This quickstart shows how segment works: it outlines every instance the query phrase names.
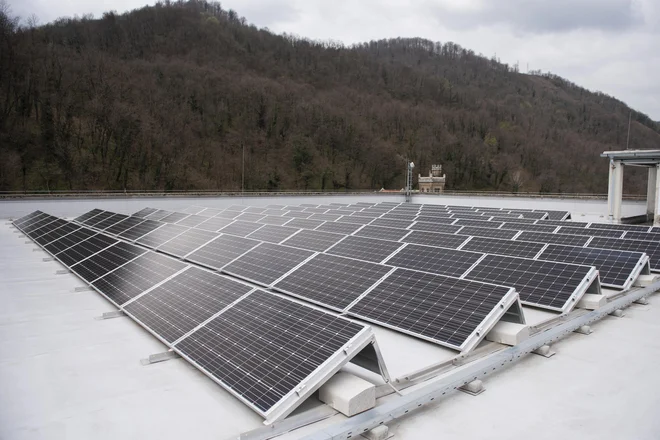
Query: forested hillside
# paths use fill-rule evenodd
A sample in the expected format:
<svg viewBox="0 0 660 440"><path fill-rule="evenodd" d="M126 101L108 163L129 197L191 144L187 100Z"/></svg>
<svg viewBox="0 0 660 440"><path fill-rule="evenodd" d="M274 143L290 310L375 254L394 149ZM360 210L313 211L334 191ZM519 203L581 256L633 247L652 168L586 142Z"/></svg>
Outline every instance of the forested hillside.
<svg viewBox="0 0 660 440"><path fill-rule="evenodd" d="M354 47L277 35L250 25L234 11L224 11L217 2L192 1L147 7L125 14L105 13L102 18L63 19L44 26L19 25L6 9L0 15L0 190L53 189L240 189L244 150L246 189L397 189L403 187L406 157L418 164L415 170L426 173L432 163L443 163L450 189L482 189L557 192L607 192L607 163L597 156L604 150L625 148L629 107L610 96L590 92L554 75L520 74L516 68L478 55L453 43L436 43L419 39L375 41ZM659 148L660 125L642 114L633 112L631 148ZM631 173L626 192L645 192L645 174Z"/></svg>

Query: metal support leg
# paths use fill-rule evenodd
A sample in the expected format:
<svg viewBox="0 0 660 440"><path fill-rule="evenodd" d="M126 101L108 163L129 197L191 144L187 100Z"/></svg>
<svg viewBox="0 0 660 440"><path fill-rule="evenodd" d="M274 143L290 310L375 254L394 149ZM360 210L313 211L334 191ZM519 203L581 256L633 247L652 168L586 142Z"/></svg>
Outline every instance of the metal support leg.
<svg viewBox="0 0 660 440"><path fill-rule="evenodd" d="M103 313L101 316L94 318L97 320L103 320L117 318L127 316L124 312L120 310L115 310L117 311L107 312Z"/></svg>
<svg viewBox="0 0 660 440"><path fill-rule="evenodd" d="M643 305L648 305L650 304L647 298L645 297L644 297L634 302L634 304Z"/></svg>
<svg viewBox="0 0 660 440"><path fill-rule="evenodd" d="M147 358L140 360L141 364L145 366L148 365L161 362L168 361L168 360L180 358L180 356L175 352L169 349L168 351L151 355Z"/></svg>
<svg viewBox="0 0 660 440"><path fill-rule="evenodd" d="M71 273L71 271L67 269L60 269L55 272L56 275L60 275L67 274Z"/></svg>
<svg viewBox="0 0 660 440"><path fill-rule="evenodd" d="M93 290L91 287L87 286L78 286L80 287L75 287L74 290L75 293L88 291L92 291Z"/></svg>
<svg viewBox="0 0 660 440"><path fill-rule="evenodd" d="M592 333L592 330L590 326L588 325L582 325L582 326L575 330L575 332L581 334L588 335Z"/></svg>

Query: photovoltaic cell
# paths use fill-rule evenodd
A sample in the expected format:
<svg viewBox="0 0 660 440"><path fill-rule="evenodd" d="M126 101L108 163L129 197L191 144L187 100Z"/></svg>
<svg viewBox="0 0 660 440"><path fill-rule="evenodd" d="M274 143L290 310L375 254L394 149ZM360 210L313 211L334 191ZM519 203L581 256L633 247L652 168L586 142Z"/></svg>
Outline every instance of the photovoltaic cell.
<svg viewBox="0 0 660 440"><path fill-rule="evenodd" d="M118 242L117 240L101 234L98 234L87 239L58 254L57 257L61 262L67 266L71 266L80 261L113 244Z"/></svg>
<svg viewBox="0 0 660 440"><path fill-rule="evenodd" d="M469 269L478 260L484 255L479 253L418 245L409 244L392 257L385 262L385 264L442 275L459 277Z"/></svg>
<svg viewBox="0 0 660 440"><path fill-rule="evenodd" d="M256 222L266 217L265 215L247 212L245 212L234 218L237 220L249 222Z"/></svg>
<svg viewBox="0 0 660 440"><path fill-rule="evenodd" d="M236 221L231 224L225 227L220 230L223 234L229 234L241 237L244 237L252 233L265 225L261 224L242 221Z"/></svg>
<svg viewBox="0 0 660 440"><path fill-rule="evenodd" d="M270 243L262 243L229 264L223 267L222 271L240 278L245 279L264 286L268 286L314 254L313 252Z"/></svg>
<svg viewBox="0 0 660 440"><path fill-rule="evenodd" d="M400 229L394 228L365 225L364 227L355 233L356 236L388 240L397 241L401 239L412 231L404 229Z"/></svg>
<svg viewBox="0 0 660 440"><path fill-rule="evenodd" d="M209 218L203 216L197 215L191 215L175 223L180 226L192 227L196 227L200 224L210 219L207 219Z"/></svg>
<svg viewBox="0 0 660 440"><path fill-rule="evenodd" d="M544 232L549 233L553 232L556 228L555 226L549 226L534 224L530 224L511 222L505 222L502 227L502 229L517 230L521 231Z"/></svg>
<svg viewBox="0 0 660 440"><path fill-rule="evenodd" d="M369 224L373 226L377 226L390 227L404 229L408 228L413 222L412 220L387 219L383 218L378 218L369 223Z"/></svg>
<svg viewBox="0 0 660 440"><path fill-rule="evenodd" d="M651 269L660 270L660 242L622 239L615 239L603 237L594 237L586 247L592 248L609 249L613 249L637 252L644 252L649 256Z"/></svg>
<svg viewBox="0 0 660 440"><path fill-rule="evenodd" d="M261 243L259 241L228 235L221 235L221 236L200 248L195 251L186 257L186 260L193 262L215 269L220 269L227 264L244 253Z"/></svg>
<svg viewBox="0 0 660 440"><path fill-rule="evenodd" d="M65 220L54 217L53 216L54 220L38 228L33 230L28 233L26 233L30 238L34 240L43 235L51 232L69 223Z"/></svg>
<svg viewBox="0 0 660 440"><path fill-rule="evenodd" d="M176 223L188 217L190 215L188 214L177 212L175 212L161 219L160 221L167 223Z"/></svg>
<svg viewBox="0 0 660 440"><path fill-rule="evenodd" d="M399 242L352 236L347 237L325 252L330 254L353 258L366 261L376 262L380 262L386 258L398 249L404 245Z"/></svg>
<svg viewBox="0 0 660 440"><path fill-rule="evenodd" d="M152 220L145 220L137 225L130 228L119 234L119 237L123 238L127 240L136 240L148 233L158 228L164 224L160 222Z"/></svg>
<svg viewBox="0 0 660 440"><path fill-rule="evenodd" d="M59 239L64 236L71 233L80 228L80 226L73 223L67 222L66 224L54 230L35 239L37 243L43 246L47 245L47 244Z"/></svg>
<svg viewBox="0 0 660 440"><path fill-rule="evenodd" d="M574 246L584 246L591 237L582 236L561 234L543 233L531 232L523 231L515 240L534 242L545 243L560 244Z"/></svg>
<svg viewBox="0 0 660 440"><path fill-rule="evenodd" d="M103 211L97 215L83 222L86 226L93 227L94 227L99 223L115 215L115 213L108 211Z"/></svg>
<svg viewBox="0 0 660 440"><path fill-rule="evenodd" d="M340 356L344 347L365 328L361 325L263 291L256 290L174 346L184 356L262 412L266 412L303 382L320 366L334 356Z"/></svg>
<svg viewBox="0 0 660 440"><path fill-rule="evenodd" d="M519 231L512 230L494 229L468 226L464 226L459 230L455 233L462 235L467 235L483 237L488 237L504 239L513 239L513 237L517 235Z"/></svg>
<svg viewBox="0 0 660 440"><path fill-rule="evenodd" d="M74 221L81 223L82 223L91 218L99 214L104 211L98 209L94 209L84 214L75 218Z"/></svg>
<svg viewBox="0 0 660 440"><path fill-rule="evenodd" d="M122 214L114 214L108 218L94 225L97 229L104 230L115 224L128 218L129 216Z"/></svg>
<svg viewBox="0 0 660 440"><path fill-rule="evenodd" d="M154 249L173 239L190 228L173 224L165 224L160 227L139 238L136 242L144 246Z"/></svg>
<svg viewBox="0 0 660 440"><path fill-rule="evenodd" d="M283 226L270 225L266 225L261 228L246 237L249 238L266 242L273 243L279 243L299 231L299 228L294 228Z"/></svg>
<svg viewBox="0 0 660 440"><path fill-rule="evenodd" d="M440 224L425 222L416 222L408 229L422 231L433 232L448 233L459 230L461 226L438 223Z"/></svg>
<svg viewBox="0 0 660 440"><path fill-rule="evenodd" d="M161 282L187 266L178 261L153 252L148 252L110 273L95 281L92 285L107 297L118 305L122 305L143 292Z"/></svg>
<svg viewBox="0 0 660 440"><path fill-rule="evenodd" d="M131 215L134 217L144 218L145 217L151 214L152 214L158 210L154 208L143 208L143 209Z"/></svg>
<svg viewBox="0 0 660 440"><path fill-rule="evenodd" d="M474 237L460 249L470 251L494 254L526 258L533 258L542 250L545 245L541 243L510 240L505 240L492 238Z"/></svg>
<svg viewBox="0 0 660 440"><path fill-rule="evenodd" d="M107 228L104 232L114 235L117 235L145 221L143 218L137 217L128 217L128 218L117 223Z"/></svg>
<svg viewBox="0 0 660 440"><path fill-rule="evenodd" d="M597 223L590 223L588 227L589 230L594 229L604 229L626 231L645 232L649 232L649 226L630 225L624 224ZM568 226L573 226L573 222L562 222Z"/></svg>
<svg viewBox="0 0 660 440"><path fill-rule="evenodd" d="M408 236L404 237L401 241L409 243L419 244L429 246L456 249L469 238L468 236L422 231L412 231Z"/></svg>
<svg viewBox="0 0 660 440"><path fill-rule="evenodd" d="M468 279L515 287L522 302L540 307L554 310L565 311L575 305L576 301L571 301L578 287L583 283L593 267L568 264L557 262L541 261L494 255L487 255L464 277Z"/></svg>
<svg viewBox="0 0 660 440"><path fill-rule="evenodd" d="M312 230L302 230L280 244L320 252L324 251L346 236L343 235Z"/></svg>
<svg viewBox="0 0 660 440"><path fill-rule="evenodd" d="M87 239L92 236L97 235L97 232L87 228L83 227L70 234L62 236L62 237L44 246L45 249L52 254L55 255Z"/></svg>
<svg viewBox="0 0 660 440"><path fill-rule="evenodd" d="M318 227L324 223L323 221L319 221L306 219L293 218L283 226L298 228L301 229L314 229Z"/></svg>
<svg viewBox="0 0 660 440"><path fill-rule="evenodd" d="M218 233L196 229L190 229L159 246L157 250L177 257L182 258L191 252L218 236Z"/></svg>
<svg viewBox="0 0 660 440"><path fill-rule="evenodd" d="M265 207L259 207L252 206L248 207L242 212L247 213L251 213L260 214L267 210L267 208Z"/></svg>
<svg viewBox="0 0 660 440"><path fill-rule="evenodd" d="M340 213L339 215L333 214L315 214L311 216L310 215L309 219L314 220L320 220L322 221L333 222L339 219L342 215Z"/></svg>
<svg viewBox="0 0 660 440"><path fill-rule="evenodd" d="M479 329L486 318L512 290L508 288L408 270L398 268L350 308L348 314L381 324L460 350L472 335Z"/></svg>
<svg viewBox="0 0 660 440"><path fill-rule="evenodd" d="M147 252L147 250L124 242L118 242L112 246L103 250L81 262L72 266L71 269L80 277L90 283L96 279L103 276L134 258Z"/></svg>
<svg viewBox="0 0 660 440"><path fill-rule="evenodd" d="M233 222L233 219L228 219L217 217L213 217L197 225L196 228L215 232L227 226Z"/></svg>
<svg viewBox="0 0 660 440"><path fill-rule="evenodd" d="M163 210L159 210L145 217L147 219L155 221L158 221L168 216L173 213L171 211Z"/></svg>
<svg viewBox="0 0 660 440"><path fill-rule="evenodd" d="M325 223L317 227L316 230L325 232L329 232L341 234L349 235L353 233L359 229L363 227L363 225L357 224L348 223L330 222L325 222Z"/></svg>
<svg viewBox="0 0 660 440"><path fill-rule="evenodd" d="M561 234L575 235L590 236L595 236L616 238L620 238L624 231L618 230L620 231L612 230L598 229L576 228L563 226L558 229L556 233Z"/></svg>
<svg viewBox="0 0 660 440"><path fill-rule="evenodd" d="M563 226L579 228L585 228L590 224L586 222L578 222L559 220L549 220L537 220L535 224L542 225L559 226Z"/></svg>
<svg viewBox="0 0 660 440"><path fill-rule="evenodd" d="M13 223L16 226L20 226L24 223L41 215L44 214L42 211L36 210L38 211L34 211L31 213L14 220Z"/></svg>
<svg viewBox="0 0 660 440"><path fill-rule="evenodd" d="M172 343L250 291L250 287L226 277L194 267L190 267L184 271L133 301L125 307L126 312L132 315L144 325L166 341Z"/></svg>
<svg viewBox="0 0 660 440"><path fill-rule="evenodd" d="M290 221L290 218L281 216L281 215L276 216L272 215L268 215L266 216L257 222L260 223L270 225L282 225L287 222Z"/></svg>
<svg viewBox="0 0 660 440"><path fill-rule="evenodd" d="M229 209L225 210L221 209L208 208L203 211L199 212L198 215L209 217L232 218L234 218L242 213L240 211L236 211Z"/></svg>
<svg viewBox="0 0 660 440"><path fill-rule="evenodd" d="M660 234L656 233L639 232L631 231L627 231L625 234L624 239L636 240L651 241L660 241Z"/></svg>

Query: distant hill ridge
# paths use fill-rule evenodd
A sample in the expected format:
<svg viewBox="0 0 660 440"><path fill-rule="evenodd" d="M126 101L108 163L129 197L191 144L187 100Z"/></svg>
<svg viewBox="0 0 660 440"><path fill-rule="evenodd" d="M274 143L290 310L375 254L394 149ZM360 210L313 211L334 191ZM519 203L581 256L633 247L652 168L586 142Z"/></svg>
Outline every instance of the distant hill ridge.
<svg viewBox="0 0 660 440"><path fill-rule="evenodd" d="M480 56L451 42L441 44L416 38L375 41L351 47L278 35L248 24L236 12L223 10L218 3L191 1L154 5L120 15L110 12L100 18L62 19L42 27L21 27L5 12L0 14L0 190L51 189L240 189L244 152L246 189L394 189L403 187L406 158L417 163L416 171L427 173L432 163L441 163L447 175L447 188L558 192L607 192L607 164L597 156L604 150L625 148L629 108L616 98L587 90L551 74L520 74L517 68ZM634 111L630 148L659 148L660 124ZM645 192L644 172L629 172L625 192Z"/></svg>

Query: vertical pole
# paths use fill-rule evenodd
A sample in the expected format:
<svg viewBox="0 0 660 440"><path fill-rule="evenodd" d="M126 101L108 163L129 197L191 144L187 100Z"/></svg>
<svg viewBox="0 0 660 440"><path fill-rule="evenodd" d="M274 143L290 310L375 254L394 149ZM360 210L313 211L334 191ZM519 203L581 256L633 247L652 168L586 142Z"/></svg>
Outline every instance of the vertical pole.
<svg viewBox="0 0 660 440"><path fill-rule="evenodd" d="M647 220L654 220L656 213L657 207L656 202L657 196L656 191L658 171L657 165L654 165L648 168L647 196Z"/></svg>
<svg viewBox="0 0 660 440"><path fill-rule="evenodd" d="M243 197L244 194L245 172L245 147L243 143L242 145L242 186L241 191Z"/></svg>
<svg viewBox="0 0 660 440"><path fill-rule="evenodd" d="M655 168L655 195L654 193L655 198L653 218L653 226L660 226L660 164L656 164L654 168Z"/></svg>
<svg viewBox="0 0 660 440"><path fill-rule="evenodd" d="M623 188L623 165L620 161L610 160L609 180L608 203L608 214L609 220L616 223L620 223L621 219L622 192Z"/></svg>

